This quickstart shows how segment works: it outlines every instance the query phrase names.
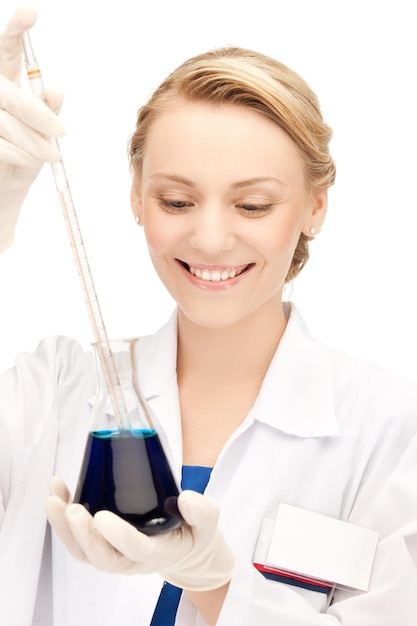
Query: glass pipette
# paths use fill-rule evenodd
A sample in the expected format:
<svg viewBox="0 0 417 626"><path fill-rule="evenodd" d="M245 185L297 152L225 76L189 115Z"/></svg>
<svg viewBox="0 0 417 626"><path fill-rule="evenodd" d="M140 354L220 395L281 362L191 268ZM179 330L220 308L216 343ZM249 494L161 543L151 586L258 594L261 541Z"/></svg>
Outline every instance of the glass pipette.
<svg viewBox="0 0 417 626"><path fill-rule="evenodd" d="M75 210L63 160L51 164L54 178L60 202L63 212L79 277L82 287L101 363L116 416L121 430L127 430L130 426L123 394L115 365L92 277L77 216ZM41 73L33 48L29 32L25 31L21 36L26 68L32 93L40 97L45 90ZM59 150L59 144L56 138L48 138Z"/></svg>

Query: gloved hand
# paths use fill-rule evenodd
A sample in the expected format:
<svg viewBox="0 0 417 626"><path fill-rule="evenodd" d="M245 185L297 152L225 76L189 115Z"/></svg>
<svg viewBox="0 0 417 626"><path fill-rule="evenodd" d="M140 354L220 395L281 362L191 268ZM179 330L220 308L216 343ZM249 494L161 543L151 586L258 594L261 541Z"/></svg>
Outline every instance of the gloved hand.
<svg viewBox="0 0 417 626"><path fill-rule="evenodd" d="M62 480L55 478L51 480L51 496L47 499L46 506L49 523L75 558L88 563L103 571L122 574L138 574L157 573L173 585L192 591L206 591L218 588L230 581L234 566L234 557L217 527L219 513L216 505L208 498L196 492L184 490L178 497L178 508L186 523L180 528L165 534L147 536L116 515L108 511L98 511L93 518L82 504L71 504L69 492Z"/></svg>
<svg viewBox="0 0 417 626"><path fill-rule="evenodd" d="M36 13L29 9L18 9L13 16L0 39L0 252L10 246L13 241L15 228L21 206L32 183L35 179L45 161L52 162L60 160L59 150L48 141L47 137L59 137L66 133L63 125L53 111L58 112L61 106L63 98L62 94L51 90L45 91L42 99L19 88L19 83L22 66L22 48L20 36L22 32L32 27L36 20Z"/></svg>

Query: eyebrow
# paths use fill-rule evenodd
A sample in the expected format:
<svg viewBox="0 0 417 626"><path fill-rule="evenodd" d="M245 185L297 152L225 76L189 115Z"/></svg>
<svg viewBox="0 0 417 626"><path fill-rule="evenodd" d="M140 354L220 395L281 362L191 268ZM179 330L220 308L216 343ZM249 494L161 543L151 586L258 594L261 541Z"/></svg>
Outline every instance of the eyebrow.
<svg viewBox="0 0 417 626"><path fill-rule="evenodd" d="M287 187L287 184L277 178L273 177L254 177L249 179L243 180L232 184L231 187L233 189L239 189L261 183L269 183L267 182L277 183L281 186ZM151 178L162 178L183 184L184 184L195 189L196 185L193 181L184 177L172 174L164 173L156 173L151 176Z"/></svg>
<svg viewBox="0 0 417 626"><path fill-rule="evenodd" d="M277 178L273 177L255 177L250 179L244 180L233 184L231 188L238 189L243 188L249 186L260 183L269 183L267 182L277 183L282 186L288 186L283 181Z"/></svg>
<svg viewBox="0 0 417 626"><path fill-rule="evenodd" d="M189 179L176 175L165 173L156 173L151 176L151 178L162 178L176 182L184 184L191 187L196 187L195 183Z"/></svg>

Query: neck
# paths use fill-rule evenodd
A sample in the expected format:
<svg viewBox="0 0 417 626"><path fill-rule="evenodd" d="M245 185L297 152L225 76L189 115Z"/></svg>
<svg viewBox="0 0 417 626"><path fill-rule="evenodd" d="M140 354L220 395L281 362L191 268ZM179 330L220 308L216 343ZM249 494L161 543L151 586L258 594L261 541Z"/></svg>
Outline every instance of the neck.
<svg viewBox="0 0 417 626"><path fill-rule="evenodd" d="M261 383L287 324L281 300L276 299L269 302L261 309L251 315L231 326L219 328L210 328L199 326L186 317L183 312L179 310L178 323L178 351L177 372L180 379L184 373L194 372L195 376L204 376L227 379L235 378L241 380L250 377L256 377Z"/></svg>

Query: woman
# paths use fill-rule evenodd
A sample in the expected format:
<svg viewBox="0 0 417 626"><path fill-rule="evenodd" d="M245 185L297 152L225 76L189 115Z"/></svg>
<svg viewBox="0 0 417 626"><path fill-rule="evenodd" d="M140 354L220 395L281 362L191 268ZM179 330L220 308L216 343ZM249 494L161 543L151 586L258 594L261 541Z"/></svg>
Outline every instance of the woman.
<svg viewBox="0 0 417 626"><path fill-rule="evenodd" d="M84 444L84 431L96 382L90 358L71 339L46 339L33 355L18 356L16 368L2 375L1 396L3 523L1 589L6 591L7 623L78 624L86 623L251 625L301 624L415 624L417 617L417 495L415 491L417 408L417 388L386 370L327 349L310 336L296 308L282 303L283 285L297 275L308 258L308 241L321 229L327 209L327 189L334 181L335 169L328 148L331 132L323 121L316 97L296 73L259 53L227 48L191 59L169 76L140 111L131 144L132 206L136 222L143 227L154 267L178 306L169 321L155 336L142 339L139 346L142 369L141 389L158 421L158 431L176 476L185 490L177 501L185 522L181 530L149 539L112 513L100 512L93 519L81 505L71 504L69 491L62 479L54 479L46 507L54 532L50 536L42 506L50 475L62 476L73 492ZM380 531L368 589L331 590L332 581L280 571L279 562L266 557L279 502ZM5 163L33 165L55 158L39 133L60 134L55 116L5 81L2 105L18 130L17 148L10 136L1 154ZM3 47L2 73L12 79L11 60L19 57L18 32L33 25L33 16L25 11L12 20ZM31 180L15 194L9 177L2 183L15 216Z"/></svg>

